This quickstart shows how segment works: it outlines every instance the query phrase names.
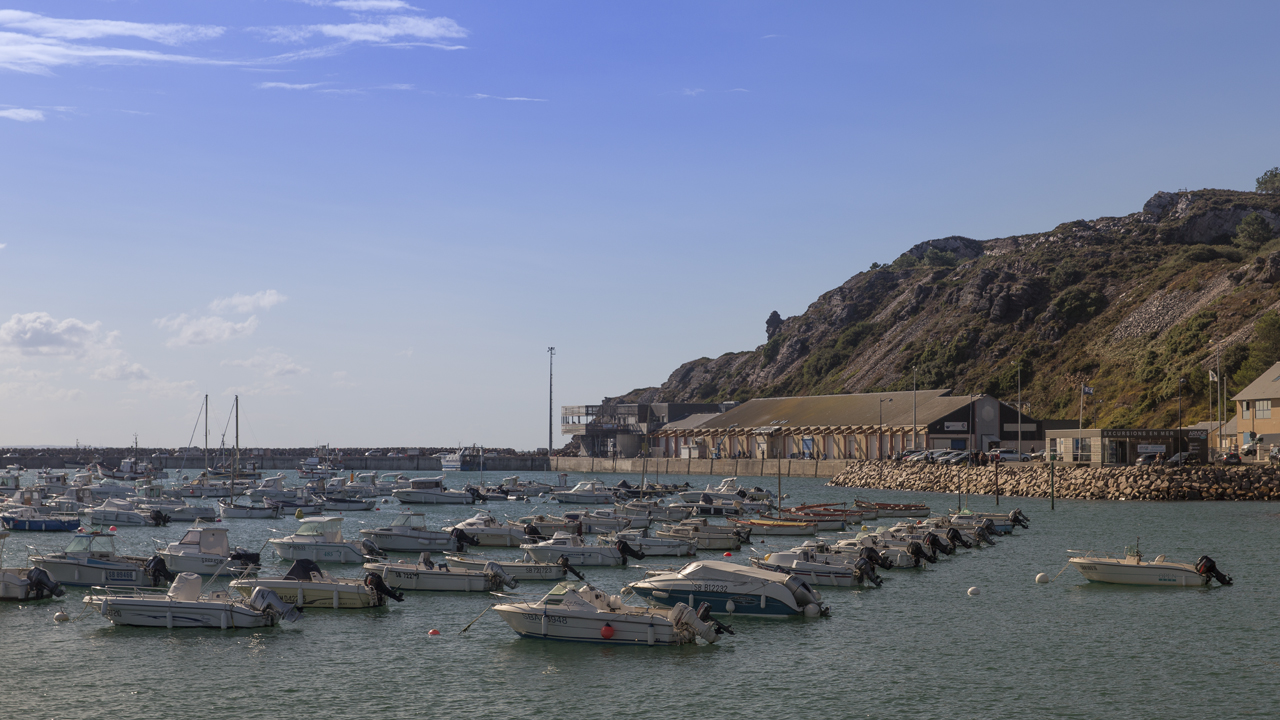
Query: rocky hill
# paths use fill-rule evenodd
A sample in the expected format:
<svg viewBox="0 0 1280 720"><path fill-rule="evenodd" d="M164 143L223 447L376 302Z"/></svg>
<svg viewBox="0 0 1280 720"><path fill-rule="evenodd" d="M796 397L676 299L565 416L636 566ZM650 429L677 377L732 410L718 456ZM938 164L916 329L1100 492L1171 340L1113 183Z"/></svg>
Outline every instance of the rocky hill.
<svg viewBox="0 0 1280 720"><path fill-rule="evenodd" d="M1086 410L1086 422L1109 426L1173 426L1181 378L1183 416L1186 423L1210 419L1212 385L1206 372L1220 362L1232 393L1251 380L1240 368L1258 365L1254 326L1262 312L1280 307L1280 239L1280 195L1217 190L1157 194L1133 215L1066 222L1047 232L980 241L958 236L919 243L887 266L875 266L822 295L800 316L766 321L766 342L753 350L694 360L679 367L662 386L632 391L617 401L679 402L909 389L915 376L921 388L951 388L957 393L983 392L1013 400L1019 367L1029 414L1044 418L1077 418L1081 382L1097 389Z"/></svg>

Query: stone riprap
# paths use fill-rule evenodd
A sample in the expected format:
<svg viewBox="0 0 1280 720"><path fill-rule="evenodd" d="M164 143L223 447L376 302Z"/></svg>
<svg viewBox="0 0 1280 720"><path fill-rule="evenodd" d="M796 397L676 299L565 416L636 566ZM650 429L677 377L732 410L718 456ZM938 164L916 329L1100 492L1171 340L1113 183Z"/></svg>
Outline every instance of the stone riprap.
<svg viewBox="0 0 1280 720"><path fill-rule="evenodd" d="M1059 465L1054 468L1054 493L1060 498L1124 500L1272 500L1280 496L1280 469L1266 465L1172 467L1066 467ZM845 487L995 495L997 478L995 465L975 468L907 462L854 462L830 481L829 485ZM1050 497L1050 471L1047 464L1001 464L998 471L999 493L1004 497Z"/></svg>

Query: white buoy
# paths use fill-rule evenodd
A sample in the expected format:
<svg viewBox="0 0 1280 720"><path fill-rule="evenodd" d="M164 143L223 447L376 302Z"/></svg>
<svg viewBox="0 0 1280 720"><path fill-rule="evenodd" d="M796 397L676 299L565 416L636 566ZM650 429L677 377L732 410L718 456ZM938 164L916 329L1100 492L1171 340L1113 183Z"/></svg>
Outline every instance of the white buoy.
<svg viewBox="0 0 1280 720"><path fill-rule="evenodd" d="M62 611L58 611L54 616L54 620L57 622L64 622L70 620L69 616L66 612Z"/></svg>
<svg viewBox="0 0 1280 720"><path fill-rule="evenodd" d="M1041 584L1050 583L1050 577L1045 573L1039 573L1035 578L1035 582Z"/></svg>
<svg viewBox="0 0 1280 720"><path fill-rule="evenodd" d="M727 614L733 614L736 608L736 606L732 599L726 600L725 606Z"/></svg>
<svg viewBox="0 0 1280 720"><path fill-rule="evenodd" d="M979 596L980 592L979 588L975 587L968 588L967 594L970 596Z"/></svg>

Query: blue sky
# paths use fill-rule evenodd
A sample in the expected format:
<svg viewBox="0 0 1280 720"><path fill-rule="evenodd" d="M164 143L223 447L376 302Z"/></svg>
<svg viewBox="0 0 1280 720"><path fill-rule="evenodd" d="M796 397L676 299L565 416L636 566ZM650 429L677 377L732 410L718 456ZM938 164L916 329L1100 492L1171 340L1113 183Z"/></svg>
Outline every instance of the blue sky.
<svg viewBox="0 0 1280 720"><path fill-rule="evenodd" d="M46 0L0 3L0 413L0 445L54 443L185 445L205 392L221 427L235 393L242 396L242 440L246 445L440 445L464 442L532 449L546 444L547 346L556 345L556 405L585 403L661 381L683 361L758 346L769 311L797 315L822 292L926 239L957 234L983 239L1049 229L1063 221L1134 212L1155 191L1207 187L1252 189L1254 178L1280 161L1271 33L1280 13L1273 4L1089 3L463 3L386 0Z"/></svg>

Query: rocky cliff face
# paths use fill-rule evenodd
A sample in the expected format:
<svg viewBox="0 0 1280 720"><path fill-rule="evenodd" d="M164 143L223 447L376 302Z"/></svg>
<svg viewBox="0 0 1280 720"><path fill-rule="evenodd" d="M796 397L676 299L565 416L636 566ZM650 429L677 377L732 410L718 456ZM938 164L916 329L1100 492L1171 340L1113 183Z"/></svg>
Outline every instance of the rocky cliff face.
<svg viewBox="0 0 1280 720"><path fill-rule="evenodd" d="M1220 362L1226 372L1239 365L1257 314L1280 305L1280 239L1251 244L1233 237L1244 218L1257 212L1274 232L1280 229L1280 196L1217 190L1156 194L1136 214L1065 223L1047 232L982 241L955 236L917 244L888 266L873 267L820 296L803 314L770 323L767 342L753 350L685 362L659 387L633 391L625 400L686 402L911 388L914 378L921 388L950 387L959 393L986 392L1013 400L1019 369L1029 413L1043 417L1076 417L1081 381L1098 388L1086 412L1087 423L1169 426L1182 377L1184 421L1210 419L1208 370Z"/></svg>

